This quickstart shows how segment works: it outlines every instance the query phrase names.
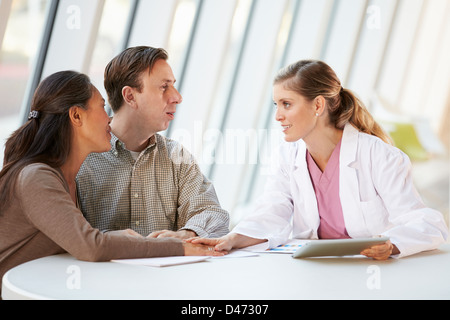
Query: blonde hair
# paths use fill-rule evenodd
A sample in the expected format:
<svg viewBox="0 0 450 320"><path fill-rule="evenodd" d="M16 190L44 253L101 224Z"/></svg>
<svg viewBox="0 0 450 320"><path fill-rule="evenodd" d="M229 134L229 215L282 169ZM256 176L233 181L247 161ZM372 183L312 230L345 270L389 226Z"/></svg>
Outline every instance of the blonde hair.
<svg viewBox="0 0 450 320"><path fill-rule="evenodd" d="M374 119L362 102L358 99L354 93L349 90L342 87L341 83L333 69L324 62L316 60L301 60L282 69L275 78L274 84L278 84L283 83L285 87L289 90L295 91L311 101L319 96L323 96L326 100L330 122L338 129L343 129L347 123L350 123L360 131L378 137L388 144L392 144L391 138Z"/></svg>

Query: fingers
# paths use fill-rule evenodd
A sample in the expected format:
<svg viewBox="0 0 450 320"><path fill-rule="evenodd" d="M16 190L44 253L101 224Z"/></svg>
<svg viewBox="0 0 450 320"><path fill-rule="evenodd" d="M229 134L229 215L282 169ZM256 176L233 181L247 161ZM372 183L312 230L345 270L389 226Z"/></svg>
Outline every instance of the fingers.
<svg viewBox="0 0 450 320"><path fill-rule="evenodd" d="M377 260L385 260L389 258L392 253L393 249L393 244L389 241L387 241L387 242L381 245L377 245L370 248L362 251L361 254L374 259Z"/></svg>
<svg viewBox="0 0 450 320"><path fill-rule="evenodd" d="M218 239L208 238L202 238L197 237L189 239L189 243L190 242L194 244L201 244L205 245L214 246L218 244Z"/></svg>
<svg viewBox="0 0 450 320"><path fill-rule="evenodd" d="M172 231L168 230L159 230L161 231L156 231L152 233L147 236L149 238L165 238L170 237L182 239L182 235L177 232Z"/></svg>
<svg viewBox="0 0 450 320"><path fill-rule="evenodd" d="M161 230L153 232L146 237L148 238L165 238L170 237L180 239L182 240L194 238L195 234L193 231L187 230L172 231L170 230Z"/></svg>
<svg viewBox="0 0 450 320"><path fill-rule="evenodd" d="M232 248L232 247L228 242L224 241L219 243L215 246L215 250L218 251L226 251L226 252L231 250Z"/></svg>
<svg viewBox="0 0 450 320"><path fill-rule="evenodd" d="M220 256L224 256L228 254L228 252L226 251L218 251L213 247L208 247L208 255L214 256L216 257Z"/></svg>
<svg viewBox="0 0 450 320"><path fill-rule="evenodd" d="M131 229L126 229L125 232L130 235L138 237L142 237L140 234Z"/></svg>
<svg viewBox="0 0 450 320"><path fill-rule="evenodd" d="M220 252L215 250L215 248L211 246L209 246L198 244L194 244L186 242L183 243L183 244L185 251L185 255L210 256L223 256L227 254L227 252L223 251Z"/></svg>
<svg viewBox="0 0 450 320"><path fill-rule="evenodd" d="M143 236L131 229L127 229L123 230L119 230L109 231L106 233L114 235L115 234L123 236L130 236L139 237L143 237Z"/></svg>
<svg viewBox="0 0 450 320"><path fill-rule="evenodd" d="M161 235L169 231L167 230L158 230L160 231L156 231L151 233L146 237L149 238L157 238Z"/></svg>
<svg viewBox="0 0 450 320"><path fill-rule="evenodd" d="M201 244L209 246L213 246L216 251L230 251L232 248L231 244L226 240L221 238L216 239L212 238L194 238L191 243L197 244Z"/></svg>
<svg viewBox="0 0 450 320"><path fill-rule="evenodd" d="M214 250L220 252L227 252L231 250L232 248L231 244L226 240L221 238L202 238L197 237L186 240L186 241L193 244L204 245L214 247Z"/></svg>

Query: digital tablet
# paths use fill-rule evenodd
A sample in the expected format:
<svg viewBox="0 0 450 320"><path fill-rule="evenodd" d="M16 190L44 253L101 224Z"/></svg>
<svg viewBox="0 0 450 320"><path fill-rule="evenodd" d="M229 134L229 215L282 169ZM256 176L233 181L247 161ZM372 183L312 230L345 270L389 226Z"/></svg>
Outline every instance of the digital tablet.
<svg viewBox="0 0 450 320"><path fill-rule="evenodd" d="M304 244L293 254L293 258L317 257L332 256L359 255L361 251L375 245L382 244L390 239L386 237L377 237L375 238L344 239L339 239L313 240Z"/></svg>

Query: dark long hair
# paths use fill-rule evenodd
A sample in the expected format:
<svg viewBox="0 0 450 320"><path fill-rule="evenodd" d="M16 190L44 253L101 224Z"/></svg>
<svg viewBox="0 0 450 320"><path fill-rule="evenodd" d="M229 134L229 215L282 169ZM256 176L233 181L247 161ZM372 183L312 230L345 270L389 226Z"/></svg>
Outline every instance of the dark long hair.
<svg viewBox="0 0 450 320"><path fill-rule="evenodd" d="M388 143L392 144L392 140L384 131L378 123L374 120L372 116L355 94L349 90L342 87L341 83L336 74L329 65L319 60L302 60L288 66L284 69L280 70L274 81L275 84L283 83L287 88L300 94L311 101L321 95L326 99L330 122L338 129L343 129L347 123L350 123L362 132L376 136Z"/></svg>
<svg viewBox="0 0 450 320"><path fill-rule="evenodd" d="M10 203L13 197L17 178L23 168L31 163L43 163L55 168L61 167L69 157L72 134L72 129L69 116L69 111L73 105L87 109L87 104L93 93L93 86L88 76L74 71L62 71L51 75L42 81L36 90L32 100L30 118L26 123L12 134L6 142L3 167L0 173L0 214Z"/></svg>

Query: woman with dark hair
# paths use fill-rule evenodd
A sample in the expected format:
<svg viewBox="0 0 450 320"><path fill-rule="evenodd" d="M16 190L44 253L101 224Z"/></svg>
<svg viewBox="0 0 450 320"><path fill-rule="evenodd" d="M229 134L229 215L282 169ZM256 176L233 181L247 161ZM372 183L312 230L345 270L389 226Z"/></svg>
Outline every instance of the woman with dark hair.
<svg viewBox="0 0 450 320"><path fill-rule="evenodd" d="M280 71L274 81L273 96L277 110L275 119L280 122L287 143L281 145L279 161L275 165L275 172L268 179L265 191L253 214L239 223L230 234L218 239L193 239L189 242L215 245L216 250L228 250L266 242L270 248L286 243L291 234L295 239L327 239L372 237L382 235L391 239L385 243L364 250L361 254L381 261L392 256L401 257L436 248L447 239L448 230L441 213L426 207L413 186L410 161L404 153L392 146L389 137L376 122L357 97L350 90L344 89L334 71L322 61L304 60L291 65Z"/></svg>
<svg viewBox="0 0 450 320"><path fill-rule="evenodd" d="M129 230L118 231L103 233L91 227L78 208L77 194L75 178L80 167L89 153L106 152L111 148L109 118L104 108L105 101L86 75L71 71L62 71L54 74L43 80L35 92L28 121L11 136L6 143L5 149L4 166L0 173L0 279L7 270L22 263L42 257L67 252L80 260L93 261L107 261L112 259L188 255L210 255L217 254L205 246L196 246L173 239L155 239L145 238Z"/></svg>

